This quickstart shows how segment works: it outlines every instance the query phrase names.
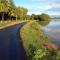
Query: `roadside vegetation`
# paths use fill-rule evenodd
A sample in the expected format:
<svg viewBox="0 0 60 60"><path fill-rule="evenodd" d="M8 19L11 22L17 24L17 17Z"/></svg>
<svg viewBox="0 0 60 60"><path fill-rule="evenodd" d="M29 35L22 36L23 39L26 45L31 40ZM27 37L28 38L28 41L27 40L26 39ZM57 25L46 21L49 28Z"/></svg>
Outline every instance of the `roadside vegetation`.
<svg viewBox="0 0 60 60"><path fill-rule="evenodd" d="M60 59L59 55L60 57L59 53L60 55L60 52L58 52L59 48L58 50L59 47L51 42L50 40L51 40L44 32L41 28L41 26L38 22L34 21L32 21L28 23L21 29L20 34L22 39L23 45L27 55L28 59L29 60L56 60ZM57 58L57 56L58 56L58 57Z"/></svg>
<svg viewBox="0 0 60 60"><path fill-rule="evenodd" d="M5 22L0 21L0 29L3 28L13 25L24 22L27 22L27 20L20 20L22 21L18 20L18 21L13 20L11 21L3 21Z"/></svg>
<svg viewBox="0 0 60 60"><path fill-rule="evenodd" d="M23 42L23 45L26 51L27 57L28 55L28 60L31 60L36 59L41 57L38 56L34 54L40 54L41 56L41 52L44 56L45 54L45 52L43 48L42 47L44 43L44 42L48 42L47 37L43 36L44 34L43 30L40 29L40 25L36 22L32 21L34 22L30 22L25 25L21 30L21 34L20 32ZM45 40L44 41L44 39L45 39Z"/></svg>
<svg viewBox="0 0 60 60"><path fill-rule="evenodd" d="M9 24L11 24L11 22L10 22L4 21L6 22L0 22L0 27L5 26Z"/></svg>

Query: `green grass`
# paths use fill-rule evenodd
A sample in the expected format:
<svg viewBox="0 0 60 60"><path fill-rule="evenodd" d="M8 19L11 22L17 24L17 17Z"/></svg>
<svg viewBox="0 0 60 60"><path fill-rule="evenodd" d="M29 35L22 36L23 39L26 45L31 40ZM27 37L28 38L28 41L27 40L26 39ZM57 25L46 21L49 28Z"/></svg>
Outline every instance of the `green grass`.
<svg viewBox="0 0 60 60"><path fill-rule="evenodd" d="M30 60L32 60L33 56L34 56L34 52L39 49L43 49L43 44L46 42L48 42L48 38L44 33L44 31L39 27L41 27L40 24L36 23L38 22L33 21L33 22L28 23L24 26L23 27L21 30L20 34L22 39L23 45L26 51L27 55L28 56ZM31 59L31 57L32 57L32 58Z"/></svg>
<svg viewBox="0 0 60 60"><path fill-rule="evenodd" d="M2 21L4 22L0 22L0 27L5 26L8 24L12 23L8 21Z"/></svg>
<svg viewBox="0 0 60 60"><path fill-rule="evenodd" d="M13 20L11 21L0 21L0 27L3 27L15 22L18 23L27 22L27 20L21 20L21 21L19 20L15 21L17 20Z"/></svg>

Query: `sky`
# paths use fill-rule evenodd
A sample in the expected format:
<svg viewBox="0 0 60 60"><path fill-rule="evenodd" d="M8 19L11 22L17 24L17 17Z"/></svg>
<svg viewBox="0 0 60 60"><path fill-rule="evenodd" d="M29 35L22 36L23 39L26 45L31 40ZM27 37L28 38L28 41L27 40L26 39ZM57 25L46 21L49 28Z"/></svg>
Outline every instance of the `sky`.
<svg viewBox="0 0 60 60"><path fill-rule="evenodd" d="M45 13L51 15L60 15L60 0L14 0L14 1L16 5L16 6L20 6L24 7L28 9L28 14L31 14L29 15L34 14L38 14Z"/></svg>

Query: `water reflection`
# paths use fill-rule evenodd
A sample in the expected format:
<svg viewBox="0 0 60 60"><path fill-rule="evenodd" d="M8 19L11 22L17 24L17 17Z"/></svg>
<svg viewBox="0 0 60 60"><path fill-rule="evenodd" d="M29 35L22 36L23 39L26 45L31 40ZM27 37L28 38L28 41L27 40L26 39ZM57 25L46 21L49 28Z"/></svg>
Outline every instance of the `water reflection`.
<svg viewBox="0 0 60 60"><path fill-rule="evenodd" d="M56 20L52 20L48 25L44 27L45 32L51 37L53 42L55 42L55 43L60 45L60 21Z"/></svg>

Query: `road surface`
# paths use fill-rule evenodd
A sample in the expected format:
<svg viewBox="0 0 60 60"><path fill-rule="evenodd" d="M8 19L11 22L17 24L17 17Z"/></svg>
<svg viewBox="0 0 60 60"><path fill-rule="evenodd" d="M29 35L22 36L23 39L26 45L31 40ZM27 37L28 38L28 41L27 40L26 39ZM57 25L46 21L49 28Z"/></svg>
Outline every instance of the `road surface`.
<svg viewBox="0 0 60 60"><path fill-rule="evenodd" d="M19 28L20 30L22 26L26 24L27 23L21 23L19 24L5 28L4 29L0 29L0 60L27 60L26 57L25 51L23 47L21 39L19 35L20 35L19 32Z"/></svg>

